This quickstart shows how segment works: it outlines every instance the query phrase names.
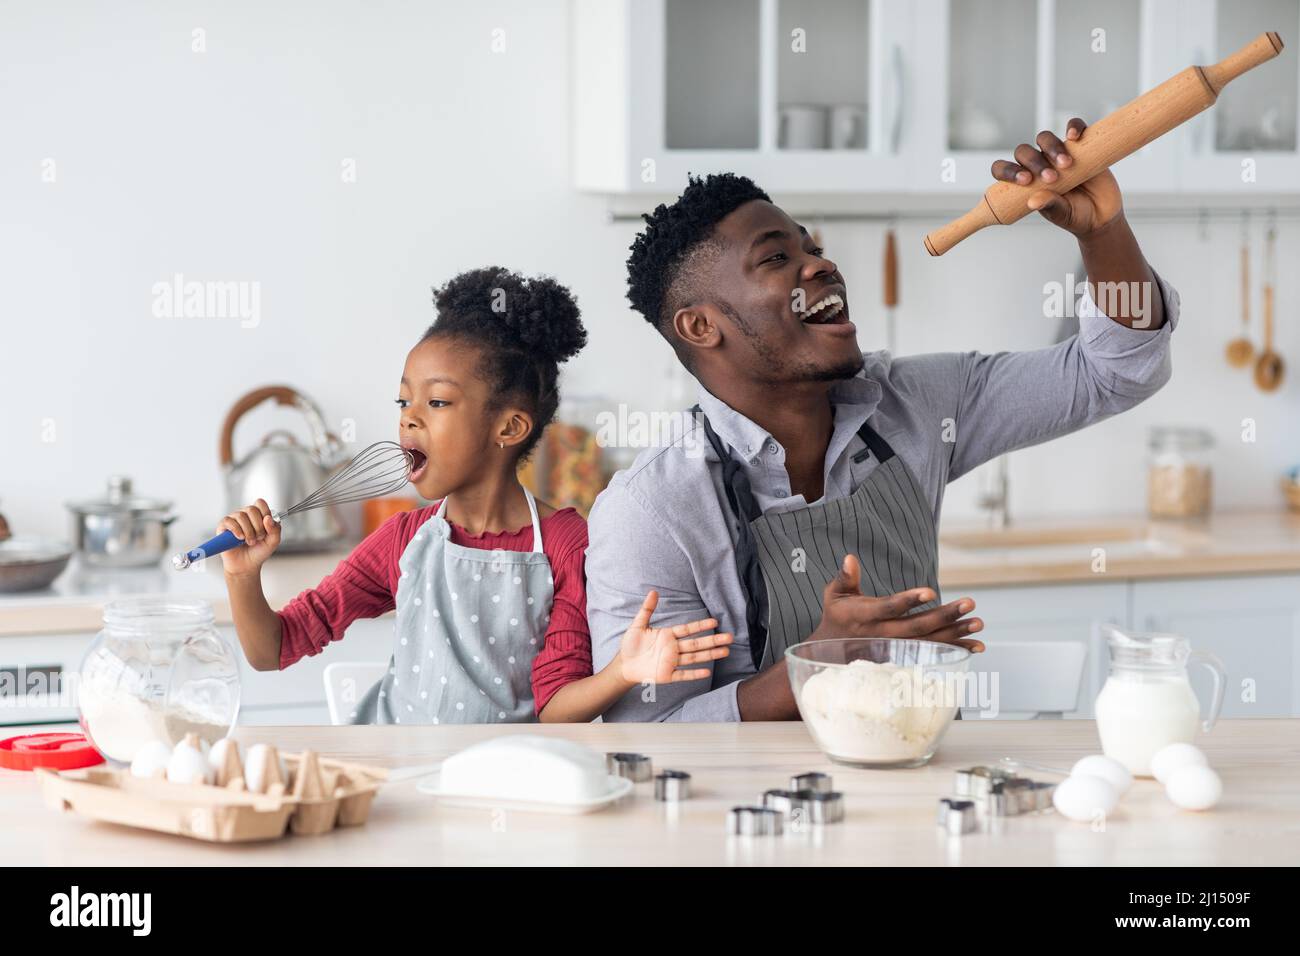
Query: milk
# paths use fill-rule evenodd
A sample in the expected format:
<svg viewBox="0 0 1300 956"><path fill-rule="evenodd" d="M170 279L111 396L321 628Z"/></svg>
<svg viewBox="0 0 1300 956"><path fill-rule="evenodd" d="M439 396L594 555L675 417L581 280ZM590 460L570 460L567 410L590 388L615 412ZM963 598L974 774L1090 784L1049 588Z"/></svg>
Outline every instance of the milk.
<svg viewBox="0 0 1300 956"><path fill-rule="evenodd" d="M1119 761L1135 776L1151 776L1150 761L1156 752L1169 743L1193 741L1200 721L1198 700L1185 675L1118 676L1111 674L1095 702L1097 728L1105 755Z"/></svg>

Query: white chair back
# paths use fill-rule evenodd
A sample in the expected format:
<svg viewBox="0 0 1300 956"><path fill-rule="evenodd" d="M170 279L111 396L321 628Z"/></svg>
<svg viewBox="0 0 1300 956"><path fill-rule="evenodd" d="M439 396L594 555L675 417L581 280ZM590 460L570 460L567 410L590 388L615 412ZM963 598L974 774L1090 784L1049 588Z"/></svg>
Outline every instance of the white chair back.
<svg viewBox="0 0 1300 956"><path fill-rule="evenodd" d="M350 723L356 712L357 704L368 690L382 679L389 665L386 661L376 662L346 662L332 663L325 667L323 675L327 704L331 725L341 725Z"/></svg>

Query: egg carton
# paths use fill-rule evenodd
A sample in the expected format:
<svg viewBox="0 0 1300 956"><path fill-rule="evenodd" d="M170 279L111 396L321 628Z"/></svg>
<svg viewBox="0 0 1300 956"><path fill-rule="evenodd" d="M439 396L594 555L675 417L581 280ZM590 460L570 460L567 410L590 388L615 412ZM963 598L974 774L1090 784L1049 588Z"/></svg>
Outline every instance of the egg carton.
<svg viewBox="0 0 1300 956"><path fill-rule="evenodd" d="M133 776L129 770L101 766L59 772L48 769L36 770L46 804L61 811L74 812L91 819L221 843L255 842L276 839L290 832L301 836L326 833L338 826L363 825L379 788L387 779L387 769L323 758L311 750L280 756L273 746L264 751L262 772L265 792L255 793L248 790L237 747L228 745L214 784L184 784L167 781L161 771L150 779Z"/></svg>

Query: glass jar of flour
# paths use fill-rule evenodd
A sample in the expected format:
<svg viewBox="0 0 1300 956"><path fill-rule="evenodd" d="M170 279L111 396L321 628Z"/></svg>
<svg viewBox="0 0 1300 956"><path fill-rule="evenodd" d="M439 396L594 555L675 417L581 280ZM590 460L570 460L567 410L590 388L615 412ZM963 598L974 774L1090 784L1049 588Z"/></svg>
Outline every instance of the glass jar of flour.
<svg viewBox="0 0 1300 956"><path fill-rule="evenodd" d="M227 735L237 719L240 696L239 663L233 650L214 625L213 610L205 601L167 597L116 600L105 607L103 627L82 660L77 689L81 725L88 738L109 761L127 765L141 746L156 740L174 746L190 731L209 744Z"/></svg>

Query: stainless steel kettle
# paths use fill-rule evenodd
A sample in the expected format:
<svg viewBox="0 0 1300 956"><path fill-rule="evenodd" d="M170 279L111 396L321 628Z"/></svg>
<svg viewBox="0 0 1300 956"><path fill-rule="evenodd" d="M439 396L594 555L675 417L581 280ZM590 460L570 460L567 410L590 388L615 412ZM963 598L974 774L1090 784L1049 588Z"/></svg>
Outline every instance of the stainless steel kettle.
<svg viewBox="0 0 1300 956"><path fill-rule="evenodd" d="M344 459L341 441L327 430L320 409L308 398L289 386L279 385L259 388L241 397L227 414L220 436L220 460L225 479L228 509L233 511L264 497L274 512L287 508L314 492ZM235 427L243 415L267 400L298 409L306 419L311 435L311 447L304 446L285 430L275 430L264 436L260 444L239 461L234 461L233 440ZM329 507L296 514L282 525L281 551L324 550L338 543L343 536L344 530L335 509Z"/></svg>

